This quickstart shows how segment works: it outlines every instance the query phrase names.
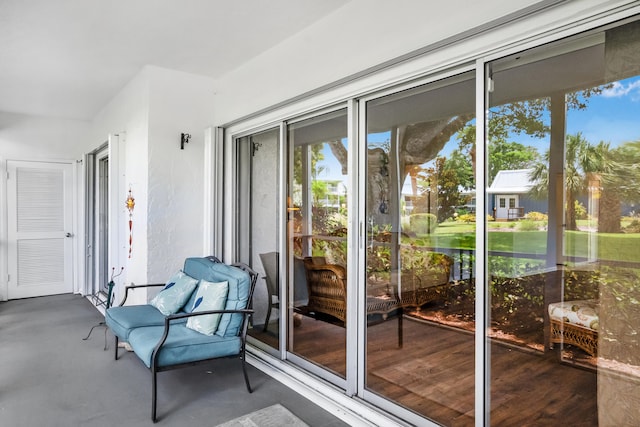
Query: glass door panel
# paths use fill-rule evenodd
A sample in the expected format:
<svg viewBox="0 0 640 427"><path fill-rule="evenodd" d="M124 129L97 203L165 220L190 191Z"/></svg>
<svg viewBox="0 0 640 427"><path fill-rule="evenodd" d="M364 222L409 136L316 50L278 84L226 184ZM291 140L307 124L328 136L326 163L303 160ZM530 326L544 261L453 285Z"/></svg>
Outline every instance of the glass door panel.
<svg viewBox="0 0 640 427"><path fill-rule="evenodd" d="M375 99L366 103L367 172L366 179L366 308L366 388L371 391L445 425L466 425L474 421L474 289L473 266L475 238L475 168L474 73L465 74Z"/></svg>
<svg viewBox="0 0 640 427"><path fill-rule="evenodd" d="M239 214L238 241L239 259L247 263L260 274L253 297L253 309L255 310L249 335L275 349L279 349L279 319L281 315L280 294L280 274L278 264L279 255L278 250L279 220L278 210L279 194L279 127L236 139L237 157L237 169L239 183L238 200Z"/></svg>
<svg viewBox="0 0 640 427"><path fill-rule="evenodd" d="M347 161L348 146L347 139L347 109L337 111L289 124L287 129L289 158L287 206L288 217L287 234L287 263L289 270L289 293L291 304L287 350L292 353L342 378L346 378L346 302L347 282L346 278L347 214L346 194L348 190Z"/></svg>
<svg viewBox="0 0 640 427"><path fill-rule="evenodd" d="M508 206L520 208L519 217L487 218L488 254L487 298L491 327L487 336L490 348L491 425L640 425L640 345L636 337L640 328L640 263L638 213L640 178L636 170L640 157L639 105L636 88L640 83L640 24L635 23L600 31L508 57L489 64L494 89L489 94L487 137L488 196L506 194Z"/></svg>

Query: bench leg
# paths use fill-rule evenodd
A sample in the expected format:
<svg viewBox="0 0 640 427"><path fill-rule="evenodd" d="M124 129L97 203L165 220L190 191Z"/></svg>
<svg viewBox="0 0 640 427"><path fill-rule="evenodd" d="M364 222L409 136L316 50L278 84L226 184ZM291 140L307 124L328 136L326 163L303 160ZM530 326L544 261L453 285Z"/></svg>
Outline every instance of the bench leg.
<svg viewBox="0 0 640 427"><path fill-rule="evenodd" d="M151 416L153 423L157 422L156 410L157 394L157 373L154 368L153 370L152 368L152 411Z"/></svg>
<svg viewBox="0 0 640 427"><path fill-rule="evenodd" d="M252 393L252 388L251 388L249 380L248 375L246 368L246 363L245 356L244 352L241 356L243 372L246 385L247 389L249 393Z"/></svg>
<svg viewBox="0 0 640 427"><path fill-rule="evenodd" d="M117 334L115 337L115 346L114 344L115 352L115 360L118 360L118 346L119 340Z"/></svg>

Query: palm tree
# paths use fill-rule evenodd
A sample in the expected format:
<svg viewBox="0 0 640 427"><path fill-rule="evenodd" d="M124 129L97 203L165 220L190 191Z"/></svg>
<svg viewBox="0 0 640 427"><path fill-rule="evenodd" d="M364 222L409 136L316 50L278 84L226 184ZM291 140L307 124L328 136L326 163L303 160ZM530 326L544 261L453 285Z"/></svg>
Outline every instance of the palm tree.
<svg viewBox="0 0 640 427"><path fill-rule="evenodd" d="M611 150L608 144L601 143L598 147L602 144L603 158L601 180L601 195L599 207L599 214L598 231L613 233L622 231L620 225L622 200L629 202L640 202L640 141L626 143L618 148Z"/></svg>
<svg viewBox="0 0 640 427"><path fill-rule="evenodd" d="M599 196L598 213L598 232L620 233L621 203L620 193L616 191L618 175L613 173L617 168L612 165L616 156L615 150L611 150L610 144L602 141L599 144L590 148L591 156L590 155L591 162L586 179L591 191L596 192Z"/></svg>
<svg viewBox="0 0 640 427"><path fill-rule="evenodd" d="M597 172L603 163L600 155L580 132L574 135L567 135L565 145L564 184L566 208L565 215L566 230L577 230L575 208L575 202L578 196L586 190L585 174L589 172ZM549 186L549 175L548 168L550 155L548 150L544 155L542 161L535 164L529 179L535 183L530 192L533 197L542 198L546 197Z"/></svg>

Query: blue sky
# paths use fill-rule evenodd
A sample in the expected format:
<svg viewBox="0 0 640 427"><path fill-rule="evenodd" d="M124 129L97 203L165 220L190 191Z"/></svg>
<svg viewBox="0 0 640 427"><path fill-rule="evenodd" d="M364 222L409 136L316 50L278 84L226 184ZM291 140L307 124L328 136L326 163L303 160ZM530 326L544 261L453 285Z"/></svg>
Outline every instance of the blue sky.
<svg viewBox="0 0 640 427"><path fill-rule="evenodd" d="M600 95L589 97L587 108L583 110L568 110L566 118L566 134L571 135L581 132L584 138L594 145L601 141L609 142L613 148L627 142L640 140L640 76L613 83L612 87L606 90ZM511 140L536 147L540 153L544 153L548 148L549 141L548 137L544 139L533 138L526 135L514 135Z"/></svg>
<svg viewBox="0 0 640 427"><path fill-rule="evenodd" d="M570 111L567 115L567 134L573 134L580 131L589 142L596 144L601 141L610 142L613 147L625 142L640 140L640 77L635 77L614 83L612 88L604 91L602 95L592 97L589 101L588 108L583 111Z"/></svg>
<svg viewBox="0 0 640 427"><path fill-rule="evenodd" d="M601 141L609 142L614 147L626 142L640 140L640 77L634 77L614 83L612 87L604 91L601 95L593 96L589 99L587 109L579 111L571 110L567 112L566 134L582 133L586 140L595 145ZM320 164L325 167L326 172L319 177L322 179L346 179L341 173L341 168L325 143L325 160ZM535 146L542 153L548 149L548 137L544 139L531 138L525 135L513 135L511 139L522 144ZM389 132L368 135L369 143L383 142L389 139ZM441 152L445 156L458 146L453 137Z"/></svg>

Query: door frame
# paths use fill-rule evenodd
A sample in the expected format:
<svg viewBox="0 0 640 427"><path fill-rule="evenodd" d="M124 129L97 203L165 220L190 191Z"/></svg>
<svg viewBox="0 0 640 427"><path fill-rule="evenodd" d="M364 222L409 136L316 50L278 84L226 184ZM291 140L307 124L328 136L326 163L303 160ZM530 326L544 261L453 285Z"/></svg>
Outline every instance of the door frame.
<svg viewBox="0 0 640 427"><path fill-rule="evenodd" d="M109 145L107 140L96 149L85 155L84 193L85 197L84 209L85 249L85 285L83 291L85 295L95 294L101 291L101 281L106 285L105 277L101 277L100 270L101 259L108 264L108 234L103 236L107 244L107 252L103 251L100 230L101 224L99 208L101 199L106 202L104 209L107 215L107 222L109 217L108 200L108 181L106 191L103 195L102 181L99 177L101 169L101 162L109 158Z"/></svg>
<svg viewBox="0 0 640 427"><path fill-rule="evenodd" d="M24 158L22 159L0 158L0 223L4 225L0 229L0 240L4 242L8 242L8 164L10 162L67 164L71 166L71 172L70 177L71 181L70 188L71 205L70 208L71 222L70 231L73 237L71 244L71 273L68 275L71 282L70 288L72 293L78 292L79 278L79 270L80 266L77 261L79 250L82 244L83 236L79 235L78 218L79 195L77 191L79 171L82 167L82 164L75 160L69 159L51 159L47 158L41 159ZM0 301L7 301L9 296L9 253L8 246L0 258Z"/></svg>
<svg viewBox="0 0 640 427"><path fill-rule="evenodd" d="M96 171L94 167L100 159L108 158L108 187L107 202L108 222L107 226L108 232L105 237L108 241L107 268L107 273L126 265L126 253L121 250L125 238L121 231L125 229L125 216L118 214L125 203L119 203L119 195L125 195L124 179L120 178L120 171L124 170L124 145L126 138L126 132L108 134L107 141L85 156L85 172L82 190L85 199L80 209L86 222L83 226L85 237L83 252L85 256L82 264L85 279L80 291L84 295L91 295L100 290L96 285L96 263L93 257L94 251L88 246L94 244L95 218L94 204L91 196L96 193L88 187L94 184ZM117 288L121 291L122 279L115 280ZM93 231L88 229L94 227Z"/></svg>
<svg viewBox="0 0 640 427"><path fill-rule="evenodd" d="M6 242L8 238L7 211L7 159L0 158L0 224L3 224L0 228L0 241ZM8 251L3 251L0 257L0 301L8 301Z"/></svg>

